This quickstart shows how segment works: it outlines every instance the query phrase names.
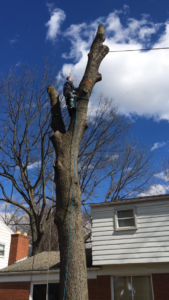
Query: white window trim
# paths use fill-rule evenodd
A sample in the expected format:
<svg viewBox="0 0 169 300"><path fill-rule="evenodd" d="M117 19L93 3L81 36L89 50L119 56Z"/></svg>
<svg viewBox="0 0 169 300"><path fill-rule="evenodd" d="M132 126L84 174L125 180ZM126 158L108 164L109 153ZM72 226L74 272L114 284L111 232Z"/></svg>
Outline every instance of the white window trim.
<svg viewBox="0 0 169 300"><path fill-rule="evenodd" d="M130 207L124 208L118 207L120 208L116 208L114 211L115 227L115 231L133 230L137 230L138 228L137 219L136 208L134 207ZM127 227L119 227L118 225L118 221L117 212L119 211L123 211L126 210L133 210L134 216L135 226L129 227L131 226Z"/></svg>
<svg viewBox="0 0 169 300"><path fill-rule="evenodd" d="M6 245L5 244L0 242L0 245L4 246L4 255L0 255L0 258L5 258L5 256L6 252L5 254L6 249Z"/></svg>
<svg viewBox="0 0 169 300"><path fill-rule="evenodd" d="M152 293L152 299L155 300L154 295L153 285L152 274L148 274L144 275L143 274L139 275L129 275L129 277L133 278L131 277L144 276L150 276L151 289ZM114 288L113 277L115 276L111 276L111 300L114 300ZM120 275L122 276L118 276L121 277L125 277L128 275ZM132 294L132 299L133 297L133 292Z"/></svg>
<svg viewBox="0 0 169 300"><path fill-rule="evenodd" d="M48 284L51 283L59 283L59 281L53 280L51 280L47 282L47 280L43 281L39 281L41 282L37 281L31 282L30 289L30 291L29 300L33 300L33 286L38 284L38 285L42 284L46 284L46 286L48 282Z"/></svg>

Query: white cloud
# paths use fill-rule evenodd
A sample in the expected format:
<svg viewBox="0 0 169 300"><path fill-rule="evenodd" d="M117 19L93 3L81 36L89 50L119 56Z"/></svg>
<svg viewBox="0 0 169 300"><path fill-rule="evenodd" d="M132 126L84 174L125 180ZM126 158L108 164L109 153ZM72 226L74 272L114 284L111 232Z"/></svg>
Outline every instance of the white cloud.
<svg viewBox="0 0 169 300"><path fill-rule="evenodd" d="M152 117L156 120L164 119L169 120L169 99L168 101L169 89L168 81L169 73L169 50L162 50L160 51L134 52L116 53L110 53L106 56L101 65L100 70L102 74L102 81L96 84L90 102L97 106L98 95L102 92L106 96L113 97L119 108L119 112L130 117L135 114L141 116ZM121 21L121 14L126 15L126 9L123 11L116 11L111 13L105 18L100 18L94 21L90 24L83 23L70 26L64 34L64 37L70 40L71 46L70 52L62 55L67 59L74 59L74 64L70 64L66 63L63 67L59 75L65 77L72 71L80 81L83 75L86 66L87 58L91 43L95 34L98 24L103 23L105 26L106 39L105 44L109 46L110 50L118 50L148 48L152 46L152 37L156 37L156 41L153 47L168 47L169 43L169 22L162 24L150 22L147 15L143 15L140 20L129 18L124 26ZM157 37L160 28L165 28L161 34Z"/></svg>
<svg viewBox="0 0 169 300"><path fill-rule="evenodd" d="M57 36L60 32L60 27L61 23L65 20L66 16L63 10L62 10L58 8L54 8L53 5L53 4L47 4L50 14L50 20L46 23L45 24L46 27L48 27L46 38L46 39L54 42L55 41Z"/></svg>
<svg viewBox="0 0 169 300"><path fill-rule="evenodd" d="M19 63L16 63L15 67L17 67L21 65L21 61L17 62Z"/></svg>
<svg viewBox="0 0 169 300"><path fill-rule="evenodd" d="M28 165L27 168L29 170L36 168L39 168L41 165L41 161L36 161L38 162L35 162L31 164ZM19 168L17 165L15 169L18 170L19 170Z"/></svg>
<svg viewBox="0 0 169 300"><path fill-rule="evenodd" d="M161 147L164 147L166 144L166 142L156 142L158 143L154 143L153 147L151 148L151 152L152 151Z"/></svg>
<svg viewBox="0 0 169 300"><path fill-rule="evenodd" d="M106 158L108 158L110 163L117 159L118 157L119 159L119 155L118 154L114 154L112 155L106 154Z"/></svg>
<svg viewBox="0 0 169 300"><path fill-rule="evenodd" d="M148 190L147 190L144 192L139 194L138 197L144 197L148 196L157 195L166 194L169 190L169 186L165 185L157 184L153 184L155 185L151 185Z"/></svg>
<svg viewBox="0 0 169 300"><path fill-rule="evenodd" d="M8 206L10 205L5 202L6 201L1 202L3 201L0 201L0 213L2 213L5 209L5 208L8 204Z"/></svg>
<svg viewBox="0 0 169 300"><path fill-rule="evenodd" d="M13 44L17 42L19 40L15 39L11 39L10 41L9 39L10 44Z"/></svg>
<svg viewBox="0 0 169 300"><path fill-rule="evenodd" d="M154 175L156 177L164 181L168 182L169 180L169 169L167 169L166 172L161 172Z"/></svg>
<svg viewBox="0 0 169 300"><path fill-rule="evenodd" d="M38 161L33 163L29 165L28 165L27 169L30 170L30 169L39 168L41 165L41 161Z"/></svg>

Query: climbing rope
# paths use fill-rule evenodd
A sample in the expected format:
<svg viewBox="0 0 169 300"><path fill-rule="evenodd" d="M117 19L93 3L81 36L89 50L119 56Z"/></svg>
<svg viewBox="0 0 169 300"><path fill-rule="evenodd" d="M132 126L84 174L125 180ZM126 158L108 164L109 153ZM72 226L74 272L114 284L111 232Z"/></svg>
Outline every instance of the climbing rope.
<svg viewBox="0 0 169 300"><path fill-rule="evenodd" d="M75 96L74 100L75 98L75 102L79 101L76 99L82 99L88 101L90 100L87 98L82 97L78 96Z"/></svg>
<svg viewBox="0 0 169 300"><path fill-rule="evenodd" d="M46 294L46 300L50 299L49 298L49 258L51 257L49 257L51 249L51 242L52 228L51 226L52 220L50 220L49 231L49 243L48 247L49 245L48 252L48 261L47 276ZM52 177L52 189L51 193L50 206L50 210L52 214L52 207L53 191L53 185L54 181ZM54 166L55 155L54 151L53 154L53 164Z"/></svg>
<svg viewBox="0 0 169 300"><path fill-rule="evenodd" d="M66 273L65 278L64 289L63 300L65 299L66 287L68 271L69 259L70 253L71 237L72 229L73 213L74 196L74 192L75 176L76 160L76 149L77 133L77 109L76 109L75 126L75 141L74 158L74 162L73 179L73 183L72 196L71 207L71 211L70 228L69 238L68 249L68 254L67 258ZM77 96L75 98L74 96L75 105L78 98L81 99L88 101L90 100L86 98L78 96Z"/></svg>

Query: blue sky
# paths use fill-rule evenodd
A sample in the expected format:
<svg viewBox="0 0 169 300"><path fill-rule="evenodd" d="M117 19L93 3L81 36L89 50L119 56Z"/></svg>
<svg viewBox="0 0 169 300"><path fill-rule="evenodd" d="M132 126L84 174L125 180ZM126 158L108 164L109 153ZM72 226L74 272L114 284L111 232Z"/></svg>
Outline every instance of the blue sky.
<svg viewBox="0 0 169 300"><path fill-rule="evenodd" d="M0 31L1 51L0 60L1 72L7 74L12 66L17 66L18 70L23 62L33 66L37 65L40 70L43 64L43 58L48 57L56 66L58 76L63 79L71 73L79 82L83 74L91 42L99 23L104 23L107 40L105 42L111 50L134 49L156 47L169 47L169 5L167 0L125 1L121 0L63 1L48 2L41 0L32 1L20 0L1 0L0 7ZM123 53L109 53L103 62L100 69L104 80L95 86L90 102L97 106L97 97L101 91L103 95L113 98L118 106L119 112L133 121L131 128L130 135L134 135L142 143L147 144L154 153L154 165L158 166L161 159L168 156L169 144L168 130L169 122L169 86L168 82L169 74L169 50Z"/></svg>

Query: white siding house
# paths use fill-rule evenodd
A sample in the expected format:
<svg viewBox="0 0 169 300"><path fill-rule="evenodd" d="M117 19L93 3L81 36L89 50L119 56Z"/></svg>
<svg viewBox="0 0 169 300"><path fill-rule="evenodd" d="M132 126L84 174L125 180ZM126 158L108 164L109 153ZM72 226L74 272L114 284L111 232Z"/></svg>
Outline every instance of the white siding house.
<svg viewBox="0 0 169 300"><path fill-rule="evenodd" d="M2 222L0 220L0 269L4 268L8 266L9 253L10 249L11 238L11 234L13 234L13 231L9 228Z"/></svg>
<svg viewBox="0 0 169 300"><path fill-rule="evenodd" d="M160 263L169 262L169 195L163 196L154 196L152 197L122 200L111 202L91 205L92 221L92 253L93 265L113 265L151 263Z"/></svg>

